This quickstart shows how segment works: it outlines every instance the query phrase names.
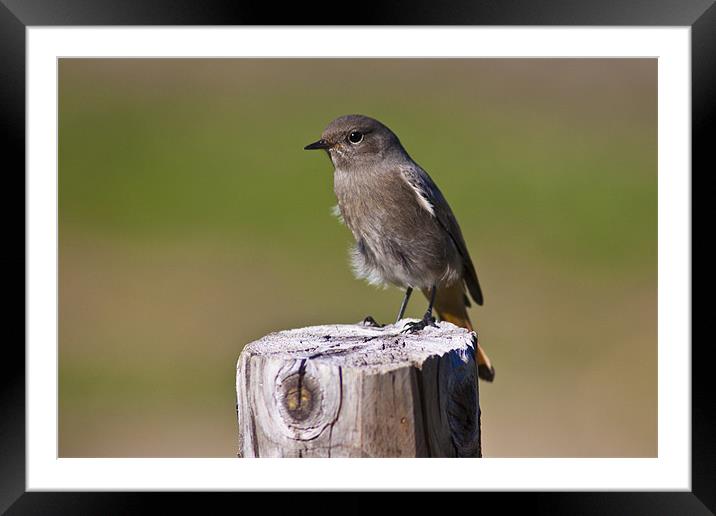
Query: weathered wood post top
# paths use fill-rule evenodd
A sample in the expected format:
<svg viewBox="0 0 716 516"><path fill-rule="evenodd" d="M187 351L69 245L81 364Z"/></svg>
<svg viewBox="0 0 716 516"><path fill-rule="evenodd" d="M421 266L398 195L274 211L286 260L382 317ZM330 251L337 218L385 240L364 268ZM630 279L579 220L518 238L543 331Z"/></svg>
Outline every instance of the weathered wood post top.
<svg viewBox="0 0 716 516"><path fill-rule="evenodd" d="M273 333L247 345L238 359L236 381L240 457L481 457L480 413L475 360L476 335L445 321L416 333L401 333L408 319L396 324L378 328L361 324L315 326Z"/></svg>

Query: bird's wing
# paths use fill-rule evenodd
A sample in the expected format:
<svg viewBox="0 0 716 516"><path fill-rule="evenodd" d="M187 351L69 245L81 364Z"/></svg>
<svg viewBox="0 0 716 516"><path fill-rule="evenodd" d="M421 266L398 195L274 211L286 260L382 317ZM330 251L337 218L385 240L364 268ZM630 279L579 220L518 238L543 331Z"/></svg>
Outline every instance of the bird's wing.
<svg viewBox="0 0 716 516"><path fill-rule="evenodd" d="M420 205L436 218L441 227L448 233L463 259L464 267L463 279L472 297L478 305L483 305L483 296L476 272L468 251L465 241L458 223L447 201L437 186L427 173L418 165L406 167L400 167L400 171L403 178L416 193Z"/></svg>

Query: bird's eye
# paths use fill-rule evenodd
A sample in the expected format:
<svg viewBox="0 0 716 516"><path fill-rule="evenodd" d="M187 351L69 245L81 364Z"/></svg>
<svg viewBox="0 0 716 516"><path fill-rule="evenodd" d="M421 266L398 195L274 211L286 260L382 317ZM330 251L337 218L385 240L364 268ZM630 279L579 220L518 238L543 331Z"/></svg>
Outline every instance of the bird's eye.
<svg viewBox="0 0 716 516"><path fill-rule="evenodd" d="M362 133L358 131L354 131L349 134L348 138L349 140L352 144L356 144L360 143L363 139L363 133Z"/></svg>

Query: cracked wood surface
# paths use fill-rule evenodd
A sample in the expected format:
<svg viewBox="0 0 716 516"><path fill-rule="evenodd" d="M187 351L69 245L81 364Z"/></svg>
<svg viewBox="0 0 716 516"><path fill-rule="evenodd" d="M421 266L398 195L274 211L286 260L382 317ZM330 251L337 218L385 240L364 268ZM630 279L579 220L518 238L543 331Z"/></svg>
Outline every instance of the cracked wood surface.
<svg viewBox="0 0 716 516"><path fill-rule="evenodd" d="M444 321L414 334L400 333L408 319L396 324L378 328L358 324L315 326L273 333L247 345L238 359L236 381L240 457L481 457L479 401L474 356L475 334Z"/></svg>

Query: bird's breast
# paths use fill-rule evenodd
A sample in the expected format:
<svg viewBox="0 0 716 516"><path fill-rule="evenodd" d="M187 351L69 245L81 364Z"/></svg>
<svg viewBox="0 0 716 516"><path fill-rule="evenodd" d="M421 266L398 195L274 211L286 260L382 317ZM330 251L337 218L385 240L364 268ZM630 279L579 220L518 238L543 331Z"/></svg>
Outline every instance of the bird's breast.
<svg viewBox="0 0 716 516"><path fill-rule="evenodd" d="M443 232L434 216L421 204L415 191L402 177L399 170L381 173L373 171L362 173L337 169L334 178L334 189L342 217L357 240L363 239L369 244L387 239L395 241L408 243L419 237L426 244L433 239L433 245L443 245Z"/></svg>

